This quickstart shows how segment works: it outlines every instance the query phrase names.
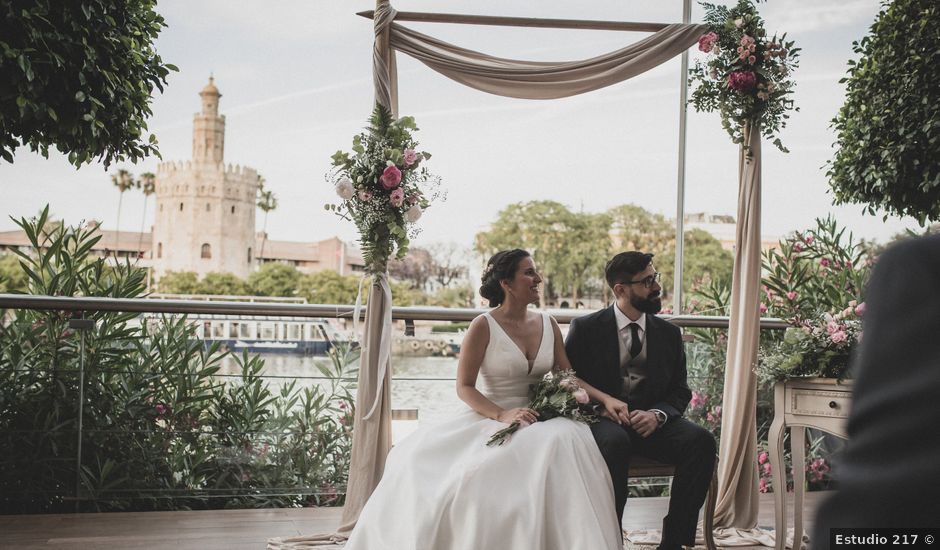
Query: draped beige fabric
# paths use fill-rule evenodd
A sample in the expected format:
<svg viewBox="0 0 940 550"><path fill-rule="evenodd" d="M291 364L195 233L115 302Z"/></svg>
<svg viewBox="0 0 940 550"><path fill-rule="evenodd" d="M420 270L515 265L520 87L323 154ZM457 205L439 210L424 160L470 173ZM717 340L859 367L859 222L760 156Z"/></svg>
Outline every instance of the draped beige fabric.
<svg viewBox="0 0 940 550"><path fill-rule="evenodd" d="M616 51L582 61L564 62L543 62L521 61L499 58L451 45L393 22L389 39L391 47L416 59L445 76L475 89L502 96L529 99L553 99L567 97L599 89L629 79L663 63L687 50L706 31L703 25L672 24L638 42Z"/></svg>
<svg viewBox="0 0 940 550"><path fill-rule="evenodd" d="M761 257L761 143L759 127L745 127L745 142L741 148L739 163L739 185L736 234L726 368L722 407L721 437L719 447L718 486L715 525L720 528L751 529L756 526L758 506L758 475L756 457L756 376L752 369L757 359L759 332L759 309Z"/></svg>

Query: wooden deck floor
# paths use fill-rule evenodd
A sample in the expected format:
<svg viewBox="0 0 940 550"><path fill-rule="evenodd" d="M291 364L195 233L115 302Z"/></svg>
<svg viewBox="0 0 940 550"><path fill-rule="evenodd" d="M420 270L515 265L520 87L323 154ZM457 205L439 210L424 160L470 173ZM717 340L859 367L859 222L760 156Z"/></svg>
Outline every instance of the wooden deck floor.
<svg viewBox="0 0 940 550"><path fill-rule="evenodd" d="M341 510L337 508L308 508L302 509L227 510L219 511L159 512L62 515L0 516L0 549L70 549L93 550L101 549L222 550L263 550L267 539L272 537L329 532L339 525ZM667 505L666 498L642 498L629 501L624 524L625 529L659 528ZM759 526L772 528L774 511L772 495L760 495ZM804 516L810 527L816 504L825 493L809 493L804 504ZM792 503L790 517L792 522Z"/></svg>

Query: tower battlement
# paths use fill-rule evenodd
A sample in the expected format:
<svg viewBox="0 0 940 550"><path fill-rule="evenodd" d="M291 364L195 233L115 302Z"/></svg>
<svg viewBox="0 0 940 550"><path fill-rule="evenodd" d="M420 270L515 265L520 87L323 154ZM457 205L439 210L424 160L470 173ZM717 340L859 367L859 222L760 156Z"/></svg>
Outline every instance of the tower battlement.
<svg viewBox="0 0 940 550"><path fill-rule="evenodd" d="M157 211L153 231L153 263L158 277L169 271L194 271L202 276L210 272L228 272L244 278L250 273L254 260L256 194L259 179L257 170L248 166L223 162L225 118L218 113L218 100L221 96L210 77L210 83L200 92L202 111L193 117L193 160L160 162L157 168L155 190Z"/></svg>

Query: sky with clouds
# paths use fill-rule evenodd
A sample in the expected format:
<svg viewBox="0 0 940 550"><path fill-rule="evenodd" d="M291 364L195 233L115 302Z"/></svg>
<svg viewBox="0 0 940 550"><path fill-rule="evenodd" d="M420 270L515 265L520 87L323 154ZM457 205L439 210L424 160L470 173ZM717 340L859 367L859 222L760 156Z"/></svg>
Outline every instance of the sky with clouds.
<svg viewBox="0 0 940 550"><path fill-rule="evenodd" d="M364 126L372 107L371 62L372 23L354 14L375 7L369 0L324 1L162 0L157 7L168 23L156 46L166 62L179 66L164 94L154 96L151 124L165 160L190 159L192 115L199 109L198 93L212 73L223 96L219 105L227 120L225 161L257 168L279 199L280 207L269 215L268 230L272 239L311 241L332 237L355 239L354 227L322 209L336 197L324 178L330 167L330 155L338 149L349 150L352 136ZM550 102L496 97L458 85L406 56L398 55L400 112L417 118L421 148L435 155L427 166L442 177L447 199L426 211L418 244L451 241L465 246L504 207L519 200L550 199L593 213L627 201L674 218L676 202L680 67L678 58L631 80L588 94ZM814 218L834 214L858 236L884 241L916 221L862 214L861 205L832 206L824 166L833 153L829 123L843 102L843 86L838 83L852 55L851 43L865 35L879 9L878 0L773 0L759 5L770 32L785 31L803 48L795 99L800 108L780 137L792 152L784 155L765 142L763 172L763 233L769 237L812 226ZM74 224L82 219L102 219L106 228L115 228L118 197L103 166L92 164L75 171L60 154L46 160L21 148L13 165L0 163L0 183L5 215L32 216L48 203L54 215ZM641 33L515 28L408 23L416 29L461 46L504 57L537 60L579 60L617 49L646 35ZM716 113L699 114L689 108L685 212L736 213L737 150L722 129ZM664 22L681 20L682 1L595 0L589 3L554 0L466 1L436 0L432 7L437 12L539 17ZM120 228L135 231L153 220L153 200L144 220L140 193L125 196ZM400 0L392 4L400 11L431 11L431 2ZM156 170L157 158L135 165L113 165L136 173ZM692 21L701 20L702 8L694 4ZM16 227L3 215L0 230Z"/></svg>

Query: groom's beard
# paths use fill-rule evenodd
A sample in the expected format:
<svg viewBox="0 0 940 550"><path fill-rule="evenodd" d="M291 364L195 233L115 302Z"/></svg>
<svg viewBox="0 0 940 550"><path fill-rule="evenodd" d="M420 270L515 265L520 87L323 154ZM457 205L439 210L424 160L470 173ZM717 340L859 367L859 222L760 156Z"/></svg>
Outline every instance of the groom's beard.
<svg viewBox="0 0 940 550"><path fill-rule="evenodd" d="M658 292L657 294L648 296L647 298L631 297L631 305L644 313L652 315L660 312L662 308L661 296Z"/></svg>

